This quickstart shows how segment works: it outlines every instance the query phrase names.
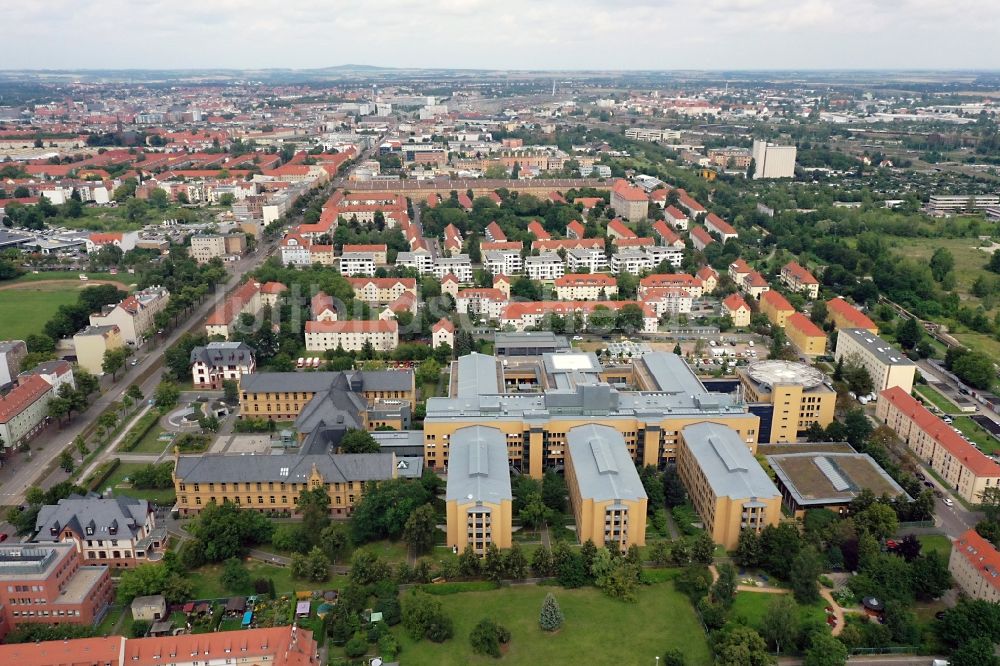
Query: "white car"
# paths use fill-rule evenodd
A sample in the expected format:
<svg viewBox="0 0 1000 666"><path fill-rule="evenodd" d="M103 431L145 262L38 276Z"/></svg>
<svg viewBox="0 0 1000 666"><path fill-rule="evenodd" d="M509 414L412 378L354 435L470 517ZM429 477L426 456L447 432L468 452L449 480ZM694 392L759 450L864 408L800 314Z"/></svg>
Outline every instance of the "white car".
<svg viewBox="0 0 1000 666"><path fill-rule="evenodd" d="M942 500L946 506L952 507L954 505L954 501L950 498L947 497Z"/></svg>
<svg viewBox="0 0 1000 666"><path fill-rule="evenodd" d="M945 416L942 420L947 424L951 424L953 423L953 419L951 417Z"/></svg>
<svg viewBox="0 0 1000 666"><path fill-rule="evenodd" d="M578 335L572 337L572 339L575 341L579 341L583 340L583 337Z"/></svg>

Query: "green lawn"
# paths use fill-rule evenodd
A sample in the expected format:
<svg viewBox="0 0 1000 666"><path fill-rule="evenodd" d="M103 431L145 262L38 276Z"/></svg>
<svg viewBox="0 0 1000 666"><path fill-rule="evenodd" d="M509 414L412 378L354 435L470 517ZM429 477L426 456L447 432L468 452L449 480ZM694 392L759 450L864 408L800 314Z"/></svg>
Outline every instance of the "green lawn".
<svg viewBox="0 0 1000 666"><path fill-rule="evenodd" d="M14 280L2 284L18 284L42 281L55 280L71 280L79 284L80 287L86 286L86 282L79 280L80 271L39 271L38 273L28 272ZM93 280L118 281L127 284L134 281L135 276L126 272L116 274L112 274L104 272L90 272L84 271L83 273Z"/></svg>
<svg viewBox="0 0 1000 666"><path fill-rule="evenodd" d="M158 424L154 424L148 431L139 441L137 445L132 449L131 453L159 454L169 445L168 441L158 439L164 432L163 428Z"/></svg>
<svg viewBox="0 0 1000 666"><path fill-rule="evenodd" d="M153 490L146 490L127 487L118 487L126 477L130 476L134 471L145 466L145 463L136 463L126 462L120 464L101 489L102 493L105 487L110 487L115 494L143 499L163 505L173 505L176 496L173 488Z"/></svg>
<svg viewBox="0 0 1000 666"><path fill-rule="evenodd" d="M960 430L986 454L994 454L1000 451L1000 442L984 429L967 416L960 416L954 419L954 426Z"/></svg>
<svg viewBox="0 0 1000 666"><path fill-rule="evenodd" d="M926 552L935 551L947 562L950 556L952 545L951 539L944 535L918 535L918 539L922 546L922 552Z"/></svg>
<svg viewBox="0 0 1000 666"><path fill-rule="evenodd" d="M941 248L949 250L955 259L955 289L961 296L971 296L971 289L974 282L981 275L986 275L985 266L989 259L989 255L977 247L978 240L971 238L908 238L892 237L891 241L903 256L928 261L936 249ZM980 299L972 296L973 307L979 304Z"/></svg>
<svg viewBox="0 0 1000 666"><path fill-rule="evenodd" d="M930 402L943 412L947 414L957 413L958 409L956 405L935 389L927 385L919 385L914 388L918 394L925 399Z"/></svg>
<svg viewBox="0 0 1000 666"><path fill-rule="evenodd" d="M23 339L28 335L41 332L44 325L56 312L60 305L71 305L77 301L77 290L71 287L59 287L55 285L43 285L35 288L30 287L5 290L0 290L0 339Z"/></svg>
<svg viewBox="0 0 1000 666"><path fill-rule="evenodd" d="M492 658L473 655L468 637L473 626L485 617L493 617L511 631L512 639L501 663L517 665L578 663L599 664L653 664L655 657L674 647L685 652L689 666L700 666L712 663L703 631L687 598L674 590L672 583L660 583L639 589L637 603L626 603L610 599L595 588L567 589L544 586L520 586L480 592L467 592L438 597L454 623L455 637L441 645L427 641L413 642L398 626L397 630L401 646L400 663L405 665L433 664L437 666L496 663ZM538 628L538 616L545 594L551 591L556 597L566 618L562 628L554 634L547 634Z"/></svg>
<svg viewBox="0 0 1000 666"><path fill-rule="evenodd" d="M355 549L376 554L383 559L394 563L398 562L405 561L407 557L407 546L403 541L395 542L387 540L380 540L363 545Z"/></svg>
<svg viewBox="0 0 1000 666"><path fill-rule="evenodd" d="M779 595L772 593L740 591L736 596L732 609L732 618L743 618L749 626L759 629L762 625L764 617L771 602ZM821 599L812 605L800 606L800 621L811 620L825 622L826 617L825 608L827 604L826 600Z"/></svg>

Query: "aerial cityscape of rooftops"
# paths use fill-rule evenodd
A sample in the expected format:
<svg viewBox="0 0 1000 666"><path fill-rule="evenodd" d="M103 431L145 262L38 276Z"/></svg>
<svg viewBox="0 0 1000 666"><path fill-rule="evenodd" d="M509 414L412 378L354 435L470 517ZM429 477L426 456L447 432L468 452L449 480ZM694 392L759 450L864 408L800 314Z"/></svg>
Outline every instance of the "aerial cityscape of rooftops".
<svg viewBox="0 0 1000 666"><path fill-rule="evenodd" d="M725 665L878 663L1000 665L1000 82L992 72L710 72L393 69L349 65L315 70L0 71L0 664L207 665L231 661L275 666L514 663Z"/></svg>

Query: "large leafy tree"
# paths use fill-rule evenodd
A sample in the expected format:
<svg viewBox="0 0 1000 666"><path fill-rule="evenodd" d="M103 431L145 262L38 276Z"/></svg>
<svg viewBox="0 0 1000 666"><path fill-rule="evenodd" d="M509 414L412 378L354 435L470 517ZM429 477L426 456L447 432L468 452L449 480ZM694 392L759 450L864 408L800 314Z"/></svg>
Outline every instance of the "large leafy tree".
<svg viewBox="0 0 1000 666"><path fill-rule="evenodd" d="M431 496L421 483L405 479L394 479L381 482L370 482L366 485L360 501L356 503L351 519L352 535L356 543L364 543L368 541L383 538L399 538L403 533L407 519L417 508L431 501Z"/></svg>
<svg viewBox="0 0 1000 666"><path fill-rule="evenodd" d="M206 561L215 562L243 556L248 547L270 541L273 525L266 516L255 511L241 509L228 502L221 505L209 503L191 523L188 528L189 533L203 546L203 554Z"/></svg>

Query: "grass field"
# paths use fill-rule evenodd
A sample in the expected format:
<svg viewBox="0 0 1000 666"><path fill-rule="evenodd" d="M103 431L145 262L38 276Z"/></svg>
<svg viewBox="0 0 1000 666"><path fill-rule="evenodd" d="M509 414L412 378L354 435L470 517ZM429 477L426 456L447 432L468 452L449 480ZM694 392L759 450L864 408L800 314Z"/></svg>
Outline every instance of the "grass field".
<svg viewBox="0 0 1000 666"><path fill-rule="evenodd" d="M56 312L60 305L71 305L77 301L76 289L52 285L45 285L35 288L12 289L0 291L0 339L24 339L27 335L40 333L44 325Z"/></svg>
<svg viewBox="0 0 1000 666"><path fill-rule="evenodd" d="M949 400L942 394L930 386L924 385L917 385L915 389L917 393L947 414L957 413L958 409L957 406Z"/></svg>
<svg viewBox="0 0 1000 666"><path fill-rule="evenodd" d="M918 539L922 545L922 552L936 551L946 562L950 556L952 545L951 539L944 535L918 535Z"/></svg>
<svg viewBox="0 0 1000 666"><path fill-rule="evenodd" d="M83 287L87 283L79 280L80 271L41 271L37 273L27 273L14 280L1 283L5 285L19 284L51 280L71 280ZM134 276L125 272L113 275L109 273L97 272L83 272L92 280L116 281L128 284L134 281Z"/></svg>
<svg viewBox="0 0 1000 666"><path fill-rule="evenodd" d="M961 416L954 419L954 426L960 430L986 454L991 455L1000 451L1000 442L984 429L967 416Z"/></svg>
<svg viewBox="0 0 1000 666"><path fill-rule="evenodd" d="M688 666L710 665L711 661L704 633L687 598L674 590L671 582L640 588L636 603L626 603L610 599L594 588L568 590L556 587L538 586L510 587L481 592L467 592L437 597L454 623L455 637L441 645L426 641L414 642L397 627L401 645L400 664L408 665L432 664L439 666L496 663L492 658L473 654L469 642L469 634L475 624L485 617L493 617L509 630L512 636L508 651L501 660L505 665L568 664L567 655L577 655L571 662L594 664L653 664L655 656L676 647L685 653ZM538 617L544 595L551 591L556 597L566 618L562 628L554 634L547 634L538 628Z"/></svg>
<svg viewBox="0 0 1000 666"><path fill-rule="evenodd" d="M103 486L112 488L115 494L143 499L163 505L172 505L176 498L174 488L170 488L159 490L144 490L125 487L121 488L116 487L126 478L130 476L134 471L145 466L145 463L137 463L125 462L120 465Z"/></svg>
<svg viewBox="0 0 1000 666"><path fill-rule="evenodd" d="M741 618L745 620L748 626L758 629L762 626L765 615L769 606L778 595L771 593L739 591L736 596L732 609L732 618ZM826 605L825 600L821 599L812 605L804 606L799 605L800 615L800 621L825 622L826 614L824 609Z"/></svg>
<svg viewBox="0 0 1000 666"><path fill-rule="evenodd" d="M149 430L139 441L137 445L132 449L131 453L158 454L162 452L170 443L157 439L164 431L160 424L155 424Z"/></svg>
<svg viewBox="0 0 1000 666"><path fill-rule="evenodd" d="M892 237L892 242L899 253L905 256L927 262L937 248L947 249L955 258L956 289L961 296L971 296L971 288L976 279L981 275L987 274L984 267L989 259L989 255L977 247L977 240L972 238L904 238ZM978 305L980 300L975 297L970 297Z"/></svg>

